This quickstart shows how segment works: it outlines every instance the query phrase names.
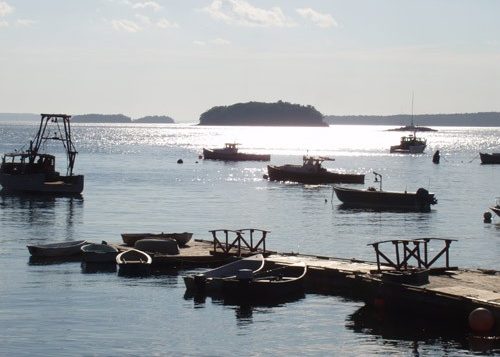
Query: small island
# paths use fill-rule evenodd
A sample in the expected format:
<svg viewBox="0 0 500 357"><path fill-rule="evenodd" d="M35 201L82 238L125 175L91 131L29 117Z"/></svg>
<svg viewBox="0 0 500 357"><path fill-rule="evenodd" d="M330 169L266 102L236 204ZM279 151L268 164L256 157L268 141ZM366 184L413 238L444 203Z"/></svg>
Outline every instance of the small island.
<svg viewBox="0 0 500 357"><path fill-rule="evenodd" d="M228 106L216 106L201 114L199 125L228 126L297 126L320 127L329 126L323 120L323 115L312 106L310 105L305 106L281 101L274 103L257 102L239 103Z"/></svg>
<svg viewBox="0 0 500 357"><path fill-rule="evenodd" d="M175 122L171 117L165 116L147 116L143 117L133 120L129 117L122 114L85 114L83 115L74 115L72 118L72 122L77 123L144 123L167 124L171 124Z"/></svg>

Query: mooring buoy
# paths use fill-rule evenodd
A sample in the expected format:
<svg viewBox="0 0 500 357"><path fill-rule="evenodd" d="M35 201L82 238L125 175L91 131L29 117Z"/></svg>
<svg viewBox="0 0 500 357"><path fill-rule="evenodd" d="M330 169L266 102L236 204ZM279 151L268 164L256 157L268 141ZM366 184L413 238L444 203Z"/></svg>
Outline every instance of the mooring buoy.
<svg viewBox="0 0 500 357"><path fill-rule="evenodd" d="M491 223L492 219L492 214L489 212L485 212L483 215L483 219L484 223Z"/></svg>
<svg viewBox="0 0 500 357"><path fill-rule="evenodd" d="M491 331L495 323L493 315L489 309L479 307L481 308L477 308L470 313L468 317L469 325L474 332L482 334L487 333Z"/></svg>

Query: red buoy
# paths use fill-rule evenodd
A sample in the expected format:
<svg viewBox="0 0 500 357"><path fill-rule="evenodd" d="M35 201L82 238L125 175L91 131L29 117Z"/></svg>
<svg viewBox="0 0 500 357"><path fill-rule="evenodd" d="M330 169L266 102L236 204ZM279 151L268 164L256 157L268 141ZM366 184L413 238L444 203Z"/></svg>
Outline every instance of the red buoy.
<svg viewBox="0 0 500 357"><path fill-rule="evenodd" d="M495 321L493 315L489 309L483 308L477 308L472 311L469 315L468 319L470 328L475 332L482 334L487 333L491 331L494 325Z"/></svg>

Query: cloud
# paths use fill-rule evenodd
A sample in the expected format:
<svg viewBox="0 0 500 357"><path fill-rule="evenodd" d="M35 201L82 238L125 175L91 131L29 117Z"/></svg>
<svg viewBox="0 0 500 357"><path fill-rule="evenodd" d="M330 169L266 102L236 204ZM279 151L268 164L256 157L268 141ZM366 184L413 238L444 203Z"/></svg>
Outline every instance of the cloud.
<svg viewBox="0 0 500 357"><path fill-rule="evenodd" d="M149 8L155 11L159 11L163 7L154 1L147 1L143 2L133 3L132 6L133 9L147 9Z"/></svg>
<svg viewBox="0 0 500 357"><path fill-rule="evenodd" d="M163 18L156 22L156 26L160 28L178 28L179 26L177 23L168 21L167 19Z"/></svg>
<svg viewBox="0 0 500 357"><path fill-rule="evenodd" d="M4 1L0 1L0 17L4 17L14 12L14 7L13 7L6 2Z"/></svg>
<svg viewBox="0 0 500 357"><path fill-rule="evenodd" d="M0 28L4 27L8 27L9 25L9 23L8 22L4 20L0 20Z"/></svg>
<svg viewBox="0 0 500 357"><path fill-rule="evenodd" d="M217 38L209 41L198 41L200 40L193 41L194 44L200 46L214 45L219 46L223 46L231 44L231 42L227 40L221 38Z"/></svg>
<svg viewBox="0 0 500 357"><path fill-rule="evenodd" d="M300 16L313 22L317 26L322 28L337 27L338 24L333 17L329 14L323 14L316 11L310 8L301 8L295 10Z"/></svg>
<svg viewBox="0 0 500 357"><path fill-rule="evenodd" d="M17 25L22 26L30 26L35 24L36 22L36 21L28 19L19 19L16 21Z"/></svg>
<svg viewBox="0 0 500 357"><path fill-rule="evenodd" d="M123 19L121 20L112 20L112 25L115 30L119 31L123 31L127 32L134 33L141 31L142 29L138 24L132 21Z"/></svg>
<svg viewBox="0 0 500 357"><path fill-rule="evenodd" d="M221 38L217 38L212 40L209 42L215 45L229 45L231 42L227 40Z"/></svg>
<svg viewBox="0 0 500 357"><path fill-rule="evenodd" d="M283 11L278 7L273 7L269 9L258 8L243 0L213 0L211 4L203 9L203 11L207 12L213 19L224 22L227 24L234 25L254 27L290 27L295 25L293 21L284 15Z"/></svg>

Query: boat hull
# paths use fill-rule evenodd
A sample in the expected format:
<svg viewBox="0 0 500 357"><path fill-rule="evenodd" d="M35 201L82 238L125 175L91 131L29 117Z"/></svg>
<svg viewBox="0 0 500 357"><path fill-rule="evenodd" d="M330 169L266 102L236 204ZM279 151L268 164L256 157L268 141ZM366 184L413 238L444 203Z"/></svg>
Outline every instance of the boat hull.
<svg viewBox="0 0 500 357"><path fill-rule="evenodd" d="M184 276L184 281L187 291L195 291L199 293L211 294L220 291L222 287L222 279L234 276L242 269L248 269L252 271L252 274L256 274L263 269L265 262L264 258L262 254L256 254L256 255L229 263L218 268L209 270L203 273Z"/></svg>
<svg viewBox="0 0 500 357"><path fill-rule="evenodd" d="M423 153L427 145L423 144L419 144L417 145L412 145L408 147L402 147L399 145L395 146L391 146L390 151L390 153L411 154L418 154Z"/></svg>
<svg viewBox="0 0 500 357"><path fill-rule="evenodd" d="M325 170L318 172L302 172L297 169L295 170L290 170L285 167L267 165L268 176L271 181L285 181L302 183L307 184L343 183L364 184L364 174L347 174L337 173Z"/></svg>
<svg viewBox="0 0 500 357"><path fill-rule="evenodd" d="M500 164L500 153L494 153L490 154L486 153L480 153L480 157L482 165L483 164Z"/></svg>
<svg viewBox="0 0 500 357"><path fill-rule="evenodd" d="M498 216L500 216L500 206L496 206L494 207L490 207L491 210Z"/></svg>
<svg viewBox="0 0 500 357"><path fill-rule="evenodd" d="M204 159L212 160L233 161L270 161L270 155L266 154L255 154L243 153L239 152L233 153L218 152L213 150L207 149L203 149L203 155Z"/></svg>
<svg viewBox="0 0 500 357"><path fill-rule="evenodd" d="M28 174L14 174L0 173L0 184L5 191L14 192L36 193L49 194L81 194L84 187L84 175L66 176L59 176L56 181L46 181L46 175L42 173Z"/></svg>
<svg viewBox="0 0 500 357"><path fill-rule="evenodd" d="M119 253L117 249L111 246L103 244L88 244L81 247L82 255L82 260L87 263L116 263L116 257Z"/></svg>
<svg viewBox="0 0 500 357"><path fill-rule="evenodd" d="M364 190L359 190L334 186L334 190L339 200L343 203L344 207L353 208L362 208L398 210L425 212L429 212L431 205L436 203L433 193L428 193L425 189L420 189L416 192L396 192L386 191Z"/></svg>
<svg viewBox="0 0 500 357"><path fill-rule="evenodd" d="M84 239L79 241L66 242L40 245L28 245L27 247L30 253L34 257L64 257L68 256L81 255L81 246L88 244Z"/></svg>
<svg viewBox="0 0 500 357"><path fill-rule="evenodd" d="M149 275L151 271L151 267L152 259L147 253L134 249L130 249L121 253L116 256L116 262L118 265L118 274L124 276L138 276Z"/></svg>
<svg viewBox="0 0 500 357"><path fill-rule="evenodd" d="M151 238L152 239L166 239L170 240L171 239L175 240L180 247L185 246L191 239L194 233L185 232L181 233L123 233L121 234L123 242L129 246L133 247L138 240L147 239Z"/></svg>
<svg viewBox="0 0 500 357"><path fill-rule="evenodd" d="M268 276L263 276L250 279L227 278L222 280L222 290L225 297L239 300L262 301L272 301L288 297L302 295L305 291L304 279L307 272L307 266L302 263L277 269L275 274L270 272Z"/></svg>

